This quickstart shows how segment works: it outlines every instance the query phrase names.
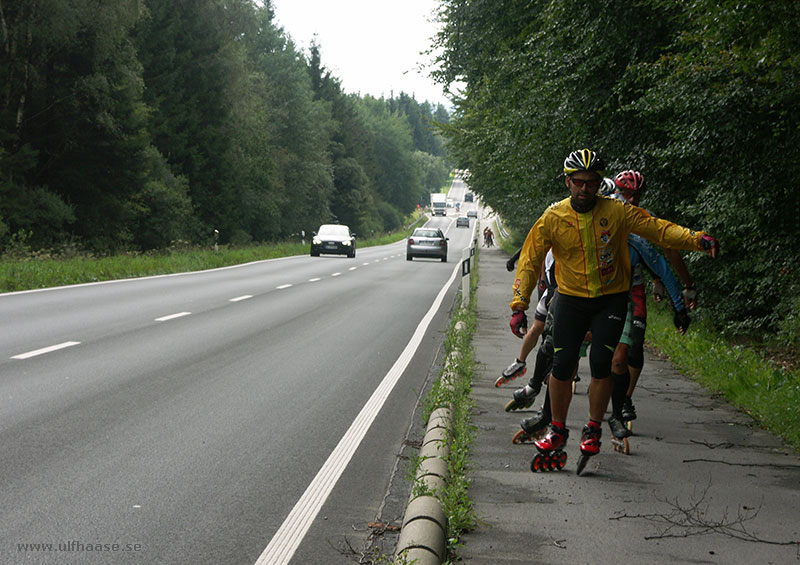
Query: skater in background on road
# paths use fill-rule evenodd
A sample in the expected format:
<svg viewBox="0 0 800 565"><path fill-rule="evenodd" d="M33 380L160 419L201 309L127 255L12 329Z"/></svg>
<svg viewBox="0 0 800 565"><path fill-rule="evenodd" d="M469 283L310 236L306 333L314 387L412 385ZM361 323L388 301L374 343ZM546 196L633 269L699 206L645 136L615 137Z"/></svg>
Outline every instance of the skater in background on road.
<svg viewBox="0 0 800 565"><path fill-rule="evenodd" d="M579 348L587 331L591 330L593 344L590 355L592 382L589 388L589 421L583 431L580 450L587 457L599 452L602 421L612 392L611 359L623 329L631 280L631 270L627 242L629 233L639 234L665 247L704 251L716 257L720 244L712 237L651 216L641 209L598 195L605 166L595 151L584 149L569 154L564 163L565 185L570 191L569 197L550 206L533 225L523 246L513 288L511 330L520 337L521 323L546 253L551 249L559 268L555 271L560 294L553 313L553 341L555 349L549 392L553 420L548 434L535 445L543 454L560 450L569 437L566 422L572 394L571 377L578 360ZM553 456L564 465L561 454Z"/></svg>
<svg viewBox="0 0 800 565"><path fill-rule="evenodd" d="M493 245L493 231L487 226L484 230L484 242L486 247L492 247Z"/></svg>
<svg viewBox="0 0 800 565"><path fill-rule="evenodd" d="M647 313L646 297L642 277L642 264L634 268L631 293L634 303L632 339L628 361L630 369L630 380L622 412L625 422L635 420L637 415L632 400L632 396L643 368L644 358L644 343ZM637 170L627 170L616 175L613 181L614 190L610 196L635 206L639 205L646 188L644 176ZM697 293L688 269L679 251L672 249L664 249L664 254L684 284L683 299L689 310L693 310L697 304ZM658 303L666 292L661 278L654 274L654 298ZM651 215L655 214L646 210Z"/></svg>

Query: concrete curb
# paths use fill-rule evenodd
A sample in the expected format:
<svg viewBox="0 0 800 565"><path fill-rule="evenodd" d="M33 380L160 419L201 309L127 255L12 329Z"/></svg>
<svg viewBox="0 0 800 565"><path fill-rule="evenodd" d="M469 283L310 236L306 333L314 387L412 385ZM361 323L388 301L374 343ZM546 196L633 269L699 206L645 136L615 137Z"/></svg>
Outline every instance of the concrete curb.
<svg viewBox="0 0 800 565"><path fill-rule="evenodd" d="M414 563L418 565L440 565L446 558L446 546L447 520L439 500L435 496L425 495L414 497L413 488L406 510L395 553L395 563ZM452 413L449 407L439 407L431 413L419 453L421 461L414 481L424 486L427 492L440 490L445 487L449 475L447 460L449 455L452 423ZM454 352L445 360L445 367L440 378L443 387L452 388L458 376L453 368L456 363L458 353ZM462 331L463 323L458 323L454 328L456 332Z"/></svg>

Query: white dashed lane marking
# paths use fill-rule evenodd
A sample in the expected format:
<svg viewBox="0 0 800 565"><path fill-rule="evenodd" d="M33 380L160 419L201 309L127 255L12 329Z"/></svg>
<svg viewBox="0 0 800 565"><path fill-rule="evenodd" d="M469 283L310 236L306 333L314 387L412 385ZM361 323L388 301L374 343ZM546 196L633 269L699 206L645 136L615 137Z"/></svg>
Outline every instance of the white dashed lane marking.
<svg viewBox="0 0 800 565"><path fill-rule="evenodd" d="M40 355L51 352L66 348L80 344L80 342L73 341L63 342L63 343L39 349L10 357L13 359L23 360Z"/></svg>
<svg viewBox="0 0 800 565"><path fill-rule="evenodd" d="M179 312L181 313L177 313L157 318L154 320L161 322L170 320L190 315L192 313L190 312Z"/></svg>

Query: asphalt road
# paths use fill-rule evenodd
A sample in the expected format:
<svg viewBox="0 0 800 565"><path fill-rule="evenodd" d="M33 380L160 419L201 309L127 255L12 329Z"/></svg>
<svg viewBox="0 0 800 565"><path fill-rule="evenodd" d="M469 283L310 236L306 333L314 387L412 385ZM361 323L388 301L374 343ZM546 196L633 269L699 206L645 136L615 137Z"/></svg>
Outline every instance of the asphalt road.
<svg viewBox="0 0 800 565"><path fill-rule="evenodd" d="M293 531L286 543L295 543L293 563L352 563L338 548L341 538L377 516L420 393L439 350L460 279L455 276L461 248L467 246L471 231L454 228L454 216L432 220L450 236L450 260L405 260L405 243L358 250L355 260L342 257L294 257L199 273L0 295L0 441L2 446L0 550L1 563L255 563L317 477L327 493L317 497L305 531ZM372 411L360 420L361 437L347 451L336 447L371 402ZM404 352L440 293L440 305L431 312L427 330L412 351ZM339 471L327 473L329 459L336 459ZM399 369L395 382L386 389L387 376ZM457 182L451 195L463 195L463 185Z"/></svg>

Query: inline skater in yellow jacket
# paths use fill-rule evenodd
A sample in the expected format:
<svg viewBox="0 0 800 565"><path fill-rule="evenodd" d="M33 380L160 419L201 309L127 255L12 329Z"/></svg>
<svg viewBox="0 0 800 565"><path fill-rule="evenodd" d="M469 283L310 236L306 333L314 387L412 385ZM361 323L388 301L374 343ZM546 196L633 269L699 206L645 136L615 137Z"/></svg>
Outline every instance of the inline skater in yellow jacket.
<svg viewBox="0 0 800 565"><path fill-rule="evenodd" d="M568 436L566 420L572 392L570 380L578 360L579 347L587 330L592 330L590 405L590 422L584 427L580 450L585 457L599 453L602 420L608 404L613 383L610 378L612 355L623 329L631 280L631 268L628 247L628 234L635 233L665 248L705 251L716 258L720 245L713 237L652 216L640 208L598 194L604 172L603 161L594 151L584 149L570 153L564 163L565 183L570 192L570 197L551 205L533 225L522 248L513 289L511 329L519 338L527 324L525 313L545 255L551 248L555 257L559 298L554 311L553 333L554 357L551 383L549 389L553 420L548 436L536 442L536 446L543 455L561 449Z"/></svg>

